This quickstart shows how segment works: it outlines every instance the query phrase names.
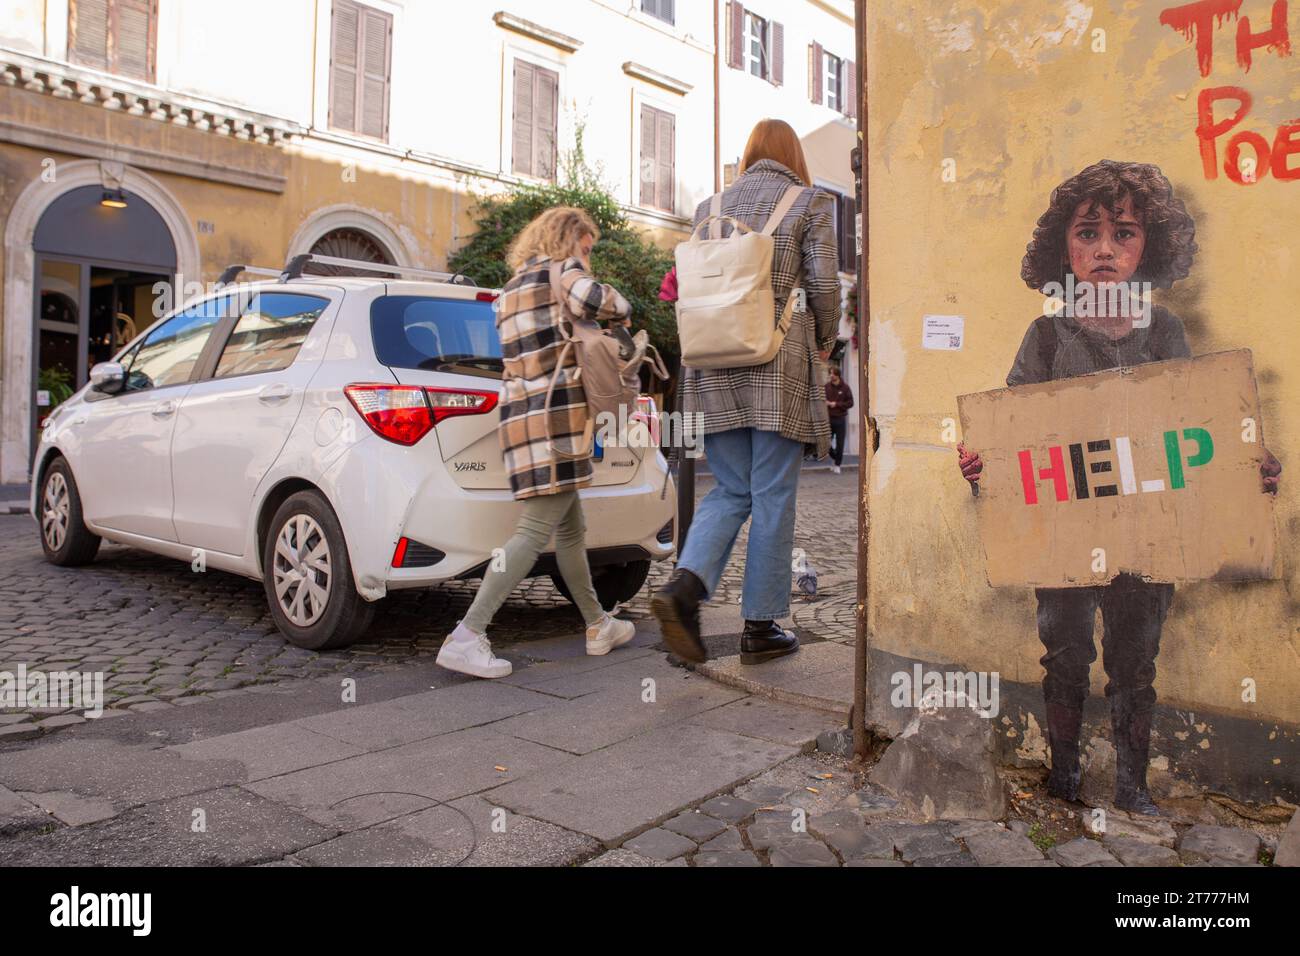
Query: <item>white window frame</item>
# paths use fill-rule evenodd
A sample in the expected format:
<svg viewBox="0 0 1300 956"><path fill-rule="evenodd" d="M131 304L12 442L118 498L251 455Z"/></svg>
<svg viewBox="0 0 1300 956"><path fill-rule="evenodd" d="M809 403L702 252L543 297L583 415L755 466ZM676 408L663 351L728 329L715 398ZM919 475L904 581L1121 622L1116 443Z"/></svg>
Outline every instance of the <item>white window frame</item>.
<svg viewBox="0 0 1300 956"><path fill-rule="evenodd" d="M765 80L769 80L771 67L770 30L770 21L747 9L744 13L745 18L744 41L744 60L745 72ZM756 42L759 46L760 52L756 59L753 48ZM758 72L754 72L757 65Z"/></svg>
<svg viewBox="0 0 1300 956"><path fill-rule="evenodd" d="M842 93L844 60L828 51L823 50L823 104L838 112L842 112Z"/></svg>

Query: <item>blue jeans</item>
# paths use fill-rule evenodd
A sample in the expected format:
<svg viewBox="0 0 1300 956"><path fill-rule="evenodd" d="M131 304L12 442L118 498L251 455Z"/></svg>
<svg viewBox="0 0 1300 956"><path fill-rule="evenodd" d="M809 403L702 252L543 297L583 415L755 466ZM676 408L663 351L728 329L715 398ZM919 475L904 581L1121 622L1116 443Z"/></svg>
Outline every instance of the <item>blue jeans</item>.
<svg viewBox="0 0 1300 956"><path fill-rule="evenodd" d="M694 572L712 596L717 587L741 527L752 514L744 572L741 609L745 620L766 621L784 617L789 613L797 488L804 446L773 431L739 428L703 436L705 453L716 484L698 506L677 565Z"/></svg>

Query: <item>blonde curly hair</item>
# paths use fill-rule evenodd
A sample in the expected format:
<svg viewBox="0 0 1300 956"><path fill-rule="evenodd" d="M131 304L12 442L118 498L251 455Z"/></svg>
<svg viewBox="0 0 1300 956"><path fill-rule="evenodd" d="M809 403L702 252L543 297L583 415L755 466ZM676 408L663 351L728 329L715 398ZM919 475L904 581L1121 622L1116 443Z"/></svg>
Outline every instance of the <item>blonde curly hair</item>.
<svg viewBox="0 0 1300 956"><path fill-rule="evenodd" d="M590 215L583 209L569 206L557 206L546 210L533 219L521 232L510 246L507 255L507 264L516 271L528 260L536 256L542 256L557 260L563 260L577 254L580 241L588 235L599 241L600 230Z"/></svg>

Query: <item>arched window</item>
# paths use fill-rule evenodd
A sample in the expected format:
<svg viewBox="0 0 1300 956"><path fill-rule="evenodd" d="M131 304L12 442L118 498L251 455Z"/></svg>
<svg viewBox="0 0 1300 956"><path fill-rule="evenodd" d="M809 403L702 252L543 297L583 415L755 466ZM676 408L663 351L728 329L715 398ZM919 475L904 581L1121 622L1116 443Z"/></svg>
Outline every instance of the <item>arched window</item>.
<svg viewBox="0 0 1300 956"><path fill-rule="evenodd" d="M331 230L319 238L309 250L313 254L392 265L396 264L393 256L380 242L367 232L354 228L346 227ZM356 275L373 277L380 274L345 267L319 263L310 263L304 271L309 274L328 276Z"/></svg>

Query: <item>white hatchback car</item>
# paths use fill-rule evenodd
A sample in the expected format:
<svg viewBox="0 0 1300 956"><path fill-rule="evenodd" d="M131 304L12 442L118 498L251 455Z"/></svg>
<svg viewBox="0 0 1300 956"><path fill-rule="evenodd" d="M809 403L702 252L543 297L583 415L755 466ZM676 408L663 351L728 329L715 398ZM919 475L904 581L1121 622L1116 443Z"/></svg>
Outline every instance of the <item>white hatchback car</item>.
<svg viewBox="0 0 1300 956"><path fill-rule="evenodd" d="M58 565L92 561L102 538L263 581L274 620L290 642L313 650L344 646L365 632L377 601L393 590L481 576L513 531L521 505L513 499L497 436L501 364L492 293L441 274L304 255L282 271L233 267L222 277L226 284L242 270L276 277L272 280L228 285L160 319L116 356L92 369L90 382L48 417L33 461L32 503L46 557ZM591 486L582 491L593 583L607 609L633 596L644 583L651 562L673 554L676 494L664 455L644 437L630 436L624 446L602 449ZM391 274L400 278L302 276L308 260ZM551 575L564 592L552 553L546 553L530 573Z"/></svg>

